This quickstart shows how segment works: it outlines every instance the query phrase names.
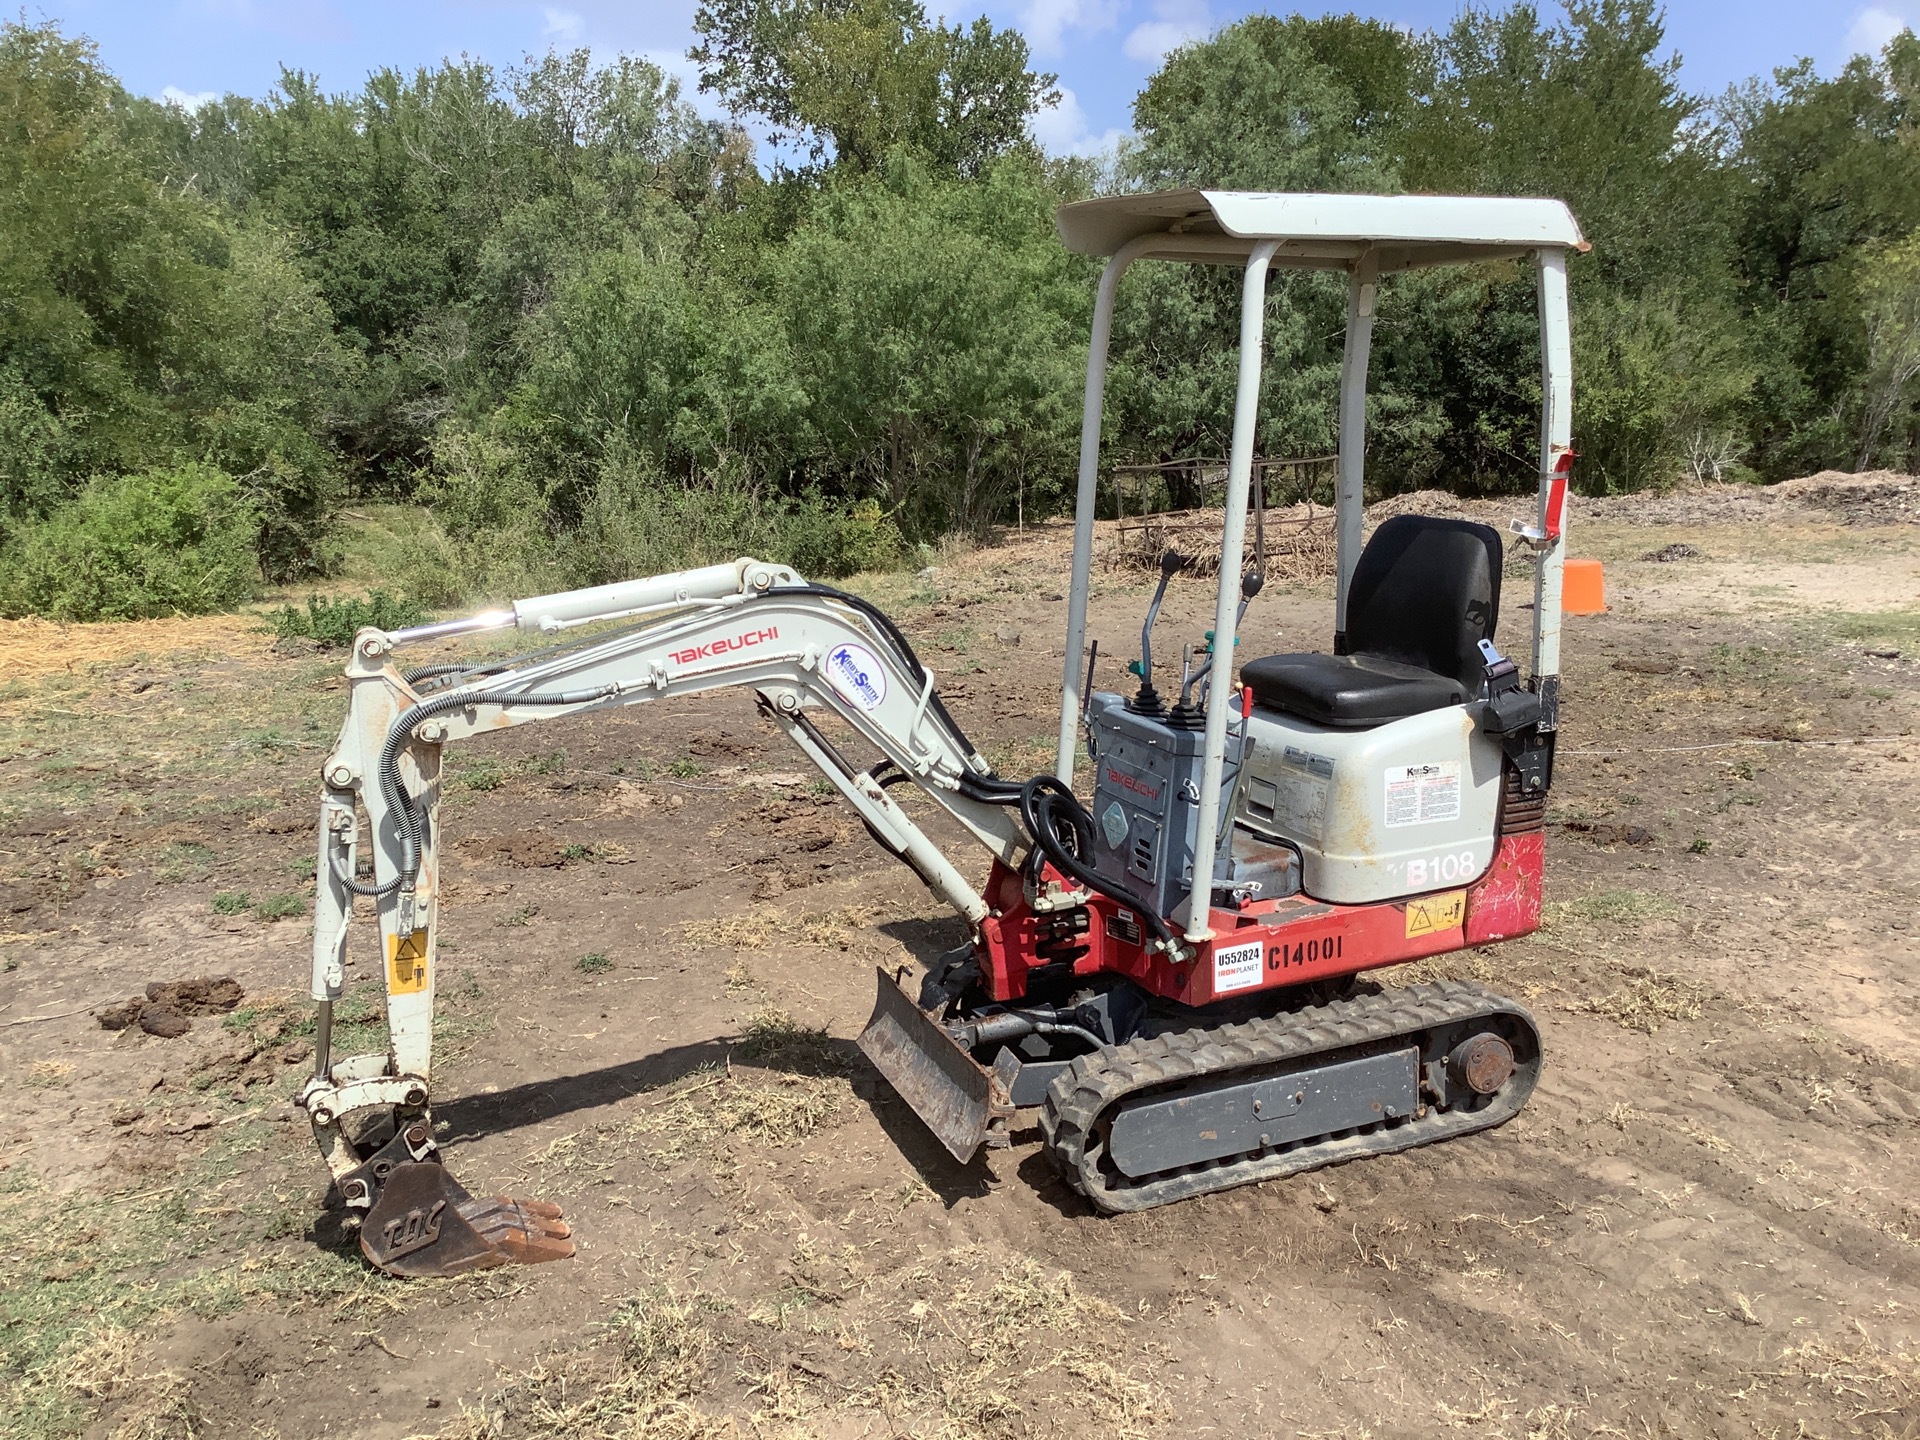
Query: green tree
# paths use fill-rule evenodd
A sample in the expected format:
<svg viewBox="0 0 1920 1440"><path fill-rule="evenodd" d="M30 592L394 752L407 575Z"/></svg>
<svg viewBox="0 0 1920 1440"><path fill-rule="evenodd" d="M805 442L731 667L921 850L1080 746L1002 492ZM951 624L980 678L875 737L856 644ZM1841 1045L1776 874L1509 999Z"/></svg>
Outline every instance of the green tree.
<svg viewBox="0 0 1920 1440"><path fill-rule="evenodd" d="M1862 247L1901 240L1920 226L1920 145L1915 145L1915 76L1920 70L1920 43L1906 31L1878 57L1856 56L1832 78L1822 79L1808 61L1777 72L1770 86L1752 85L1730 95L1725 103L1728 169L1738 182L1736 245L1755 353L1763 358L1748 422L1757 468L1773 477L1848 463L1858 456L1862 434L1860 377L1870 364L1866 318L1872 309L1859 290Z"/></svg>
<svg viewBox="0 0 1920 1440"><path fill-rule="evenodd" d="M1902 459L1912 452L1912 384L1920 375L1920 231L1893 245L1873 248L1863 259L1858 287L1864 303L1867 362L1862 380L1863 410L1855 469L1866 470L1880 452L1882 439L1897 418L1909 421L1902 429Z"/></svg>
<svg viewBox="0 0 1920 1440"><path fill-rule="evenodd" d="M903 161L880 182L841 183L828 190L779 257L777 293L794 365L806 380L808 425L816 447L806 473L839 476L850 493L880 496L911 535L927 536L954 525L976 529L993 520L1024 475L1063 471L1067 462L1085 293L1052 234L1050 196L1031 167L1014 158L991 169L976 185L942 181Z"/></svg>
<svg viewBox="0 0 1920 1440"><path fill-rule="evenodd" d="M700 40L689 54L701 68L701 89L720 94L737 114L763 117L778 144L792 139L807 145L816 163L829 159L865 172L875 171L894 148L907 148L929 163L961 175L975 176L994 158L1026 144L1026 127L1034 112L1058 102L1053 76L1031 71L1027 42L1016 30L995 28L983 17L964 27L930 19L919 0L703 0L693 22Z"/></svg>
<svg viewBox="0 0 1920 1440"><path fill-rule="evenodd" d="M1390 25L1345 15L1316 20L1256 15L1172 54L1134 101L1134 119L1141 143L1129 157L1130 179L1153 188L1192 185L1245 189L1343 191L1397 189L1407 124L1426 83L1428 57L1418 43Z"/></svg>

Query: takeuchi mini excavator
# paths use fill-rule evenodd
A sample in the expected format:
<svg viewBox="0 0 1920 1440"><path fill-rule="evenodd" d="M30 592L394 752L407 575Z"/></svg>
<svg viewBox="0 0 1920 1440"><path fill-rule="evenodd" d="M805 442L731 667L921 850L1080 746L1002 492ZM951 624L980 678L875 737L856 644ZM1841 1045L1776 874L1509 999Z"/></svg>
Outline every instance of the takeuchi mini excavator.
<svg viewBox="0 0 1920 1440"><path fill-rule="evenodd" d="M319 1011L316 1072L299 1097L370 1262L395 1275L435 1275L572 1254L568 1227L551 1204L469 1195L444 1169L429 1110L442 835L436 819L444 747L498 728L741 687L844 796L874 838L967 921L971 942L917 976L878 974L878 999L858 1046L959 1161L1006 1140L1015 1111L1037 1107L1044 1149L1067 1183L1102 1212L1128 1211L1485 1130L1516 1114L1537 1084L1542 1044L1526 1009L1474 983L1378 989L1349 983L1360 972L1529 934L1541 916L1544 812L1559 720L1560 601L1571 404L1566 259L1586 245L1564 204L1538 199L1182 192L1076 202L1058 212L1059 237L1072 252L1108 257L1098 286L1086 382L1055 771L1021 779L996 775L954 718L904 634L867 600L753 559L531 599L471 618L355 637L349 717L323 769L312 987ZM1129 265L1144 259L1241 267L1239 359L1211 648L1180 681L1155 666L1151 632L1178 557L1165 560L1127 694L1097 690L1085 643L1105 366L1117 287ZM1532 566L1527 665L1495 648L1505 558L1502 534L1481 524L1408 515L1385 520L1362 545L1365 394L1371 324L1381 276L1422 266L1491 261L1530 263L1537 272L1542 407L1537 508L1510 536ZM1339 407L1336 611L1329 651L1234 660L1236 628L1261 584L1244 557L1269 276L1280 266L1344 272L1349 300ZM334 1059L329 1039L357 896L377 907L391 1041L386 1053ZM403 649L512 627L541 637L528 654L402 668ZM988 852L982 884L941 851L894 797L914 785ZM1082 754L1092 783L1074 788Z"/></svg>

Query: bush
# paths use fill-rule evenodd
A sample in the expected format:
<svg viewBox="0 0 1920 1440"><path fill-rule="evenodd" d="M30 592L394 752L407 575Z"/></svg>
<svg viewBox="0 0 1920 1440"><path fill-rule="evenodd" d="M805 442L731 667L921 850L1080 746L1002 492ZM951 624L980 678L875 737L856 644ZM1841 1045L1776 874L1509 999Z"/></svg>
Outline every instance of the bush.
<svg viewBox="0 0 1920 1440"><path fill-rule="evenodd" d="M126 620L227 610L250 598L258 572L255 554L258 515L230 476L209 466L192 463L117 477L95 477L72 504L43 521L23 527L0 557L0 612L8 616L35 614L62 621Z"/></svg>
<svg viewBox="0 0 1920 1440"><path fill-rule="evenodd" d="M569 583L586 587L748 556L791 565L809 578L837 578L863 570L897 566L904 547L899 528L874 500L863 500L848 506L810 490L797 499L768 495L736 477L722 473L703 484L689 484L662 474L646 456L612 459L601 466L594 485L581 504L580 523L559 544Z"/></svg>
<svg viewBox="0 0 1920 1440"><path fill-rule="evenodd" d="M427 618L425 610L417 603L377 589L362 598L326 599L317 595L308 595L304 611L287 604L269 618L272 630L281 638L306 638L331 648L346 648L363 626L389 630L420 624Z"/></svg>

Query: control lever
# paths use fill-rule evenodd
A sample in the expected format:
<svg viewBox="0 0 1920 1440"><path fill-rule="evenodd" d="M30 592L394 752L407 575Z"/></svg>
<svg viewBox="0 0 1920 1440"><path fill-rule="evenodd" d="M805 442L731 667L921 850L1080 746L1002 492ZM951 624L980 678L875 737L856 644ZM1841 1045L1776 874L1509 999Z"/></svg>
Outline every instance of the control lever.
<svg viewBox="0 0 1920 1440"><path fill-rule="evenodd" d="M1264 581L1263 573L1256 569L1244 575L1241 584L1241 600L1236 614L1235 629L1237 633L1251 603L1258 595L1263 587Z"/></svg>
<svg viewBox="0 0 1920 1440"><path fill-rule="evenodd" d="M1171 577L1190 562L1171 548L1163 554L1160 563L1160 578L1148 610L1142 632L1141 659L1136 670L1141 682L1131 708L1143 713L1158 713L1163 707L1151 681L1152 662L1151 651L1151 638Z"/></svg>
<svg viewBox="0 0 1920 1440"><path fill-rule="evenodd" d="M1239 641L1238 630L1253 599L1260 593L1264 583L1263 571L1253 570L1244 575L1241 584L1241 600L1237 610L1234 625L1233 645L1237 649ZM1197 703L1204 708L1209 702L1211 683L1211 659L1215 646L1215 632L1211 628L1205 632L1205 651L1209 658L1209 664L1202 679Z"/></svg>

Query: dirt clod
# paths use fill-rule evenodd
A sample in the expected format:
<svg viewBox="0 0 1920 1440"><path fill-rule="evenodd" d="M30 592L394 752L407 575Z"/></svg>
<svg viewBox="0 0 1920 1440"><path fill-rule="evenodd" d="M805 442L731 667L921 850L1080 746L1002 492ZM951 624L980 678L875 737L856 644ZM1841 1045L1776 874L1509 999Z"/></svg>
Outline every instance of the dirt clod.
<svg viewBox="0 0 1920 1440"><path fill-rule="evenodd" d="M126 1002L97 1011L95 1017L103 1029L118 1031L134 1027L159 1038L176 1038L188 1032L193 1017L231 1012L245 996L244 988L231 977L201 978L174 981L149 982L144 995L130 997Z"/></svg>
<svg viewBox="0 0 1920 1440"><path fill-rule="evenodd" d="M1646 561L1668 563L1681 560L1701 558L1703 553L1697 547L1685 542L1674 542L1644 554L1641 558Z"/></svg>
<svg viewBox="0 0 1920 1440"><path fill-rule="evenodd" d="M143 1032L161 1038L177 1038L187 1033L192 1023L191 1019L169 1005L148 1003L142 1006L138 1013L138 1025Z"/></svg>

